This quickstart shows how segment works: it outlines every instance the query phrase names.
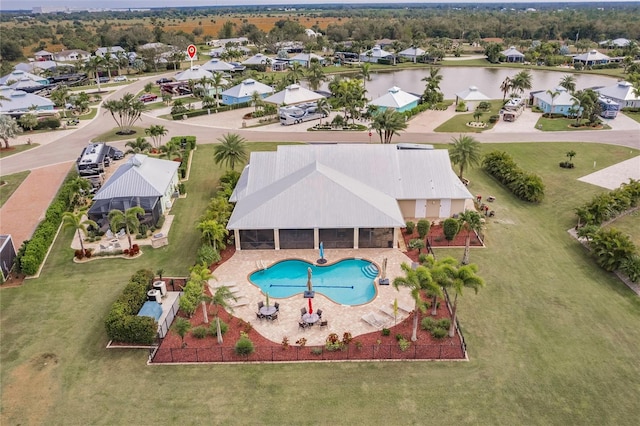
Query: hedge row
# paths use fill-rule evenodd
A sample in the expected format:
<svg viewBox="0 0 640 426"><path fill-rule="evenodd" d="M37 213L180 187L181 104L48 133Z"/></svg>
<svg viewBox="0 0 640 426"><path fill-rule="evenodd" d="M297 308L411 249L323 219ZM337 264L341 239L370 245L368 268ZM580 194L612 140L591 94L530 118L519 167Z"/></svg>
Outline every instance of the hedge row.
<svg viewBox="0 0 640 426"><path fill-rule="evenodd" d="M113 304L105 320L106 331L109 339L119 342L137 344L152 344L155 340L157 332L157 325L153 318L145 316L137 316L137 314L147 299L147 292L150 288L154 276L153 272L146 270L139 270L131 277L129 282L125 287L122 293Z"/></svg>
<svg viewBox="0 0 640 426"><path fill-rule="evenodd" d="M632 179L630 179L628 183L624 183L619 187L609 192L594 196L592 200L575 209L575 211L582 225L600 225L605 222L618 216L633 207L636 207L640 201L640 181Z"/></svg>
<svg viewBox="0 0 640 426"><path fill-rule="evenodd" d="M483 166L485 170L503 184L515 195L522 200L532 202L540 202L544 197L544 191L545 187L540 176L535 174L526 172L520 168L510 155L505 152L493 151L485 155L483 162Z"/></svg>
<svg viewBox="0 0 640 426"><path fill-rule="evenodd" d="M71 181L77 175L70 175L63 184L56 197L47 210L45 215L45 219L38 225L31 239L24 242L24 245L19 252L19 255L16 261L22 272L27 275L32 275L36 274L45 257L48 250L52 243L58 228L62 220L62 214L69 210L70 206L71 195L74 191Z"/></svg>
<svg viewBox="0 0 640 426"><path fill-rule="evenodd" d="M231 110L243 108L251 106L250 102L246 102L232 105L227 105L219 106L213 110L213 108L205 109L189 110L183 113L176 114L172 114L172 120L183 120L185 115L188 118L205 115L208 115L210 112L214 114L217 113Z"/></svg>

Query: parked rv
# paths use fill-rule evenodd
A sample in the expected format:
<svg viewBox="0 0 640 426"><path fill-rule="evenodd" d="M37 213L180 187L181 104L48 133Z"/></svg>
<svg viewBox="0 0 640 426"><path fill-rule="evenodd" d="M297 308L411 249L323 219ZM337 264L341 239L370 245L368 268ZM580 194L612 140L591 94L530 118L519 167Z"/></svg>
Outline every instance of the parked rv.
<svg viewBox="0 0 640 426"><path fill-rule="evenodd" d="M283 125L289 125L301 123L307 121L314 120L326 117L328 115L318 111L317 102L306 103L297 105L281 107L279 110L280 122Z"/></svg>

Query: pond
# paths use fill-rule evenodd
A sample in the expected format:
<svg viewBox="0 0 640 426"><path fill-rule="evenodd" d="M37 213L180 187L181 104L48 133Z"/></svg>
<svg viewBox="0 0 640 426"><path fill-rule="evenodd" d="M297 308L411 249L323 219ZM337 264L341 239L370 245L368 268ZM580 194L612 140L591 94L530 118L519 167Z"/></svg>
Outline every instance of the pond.
<svg viewBox="0 0 640 426"><path fill-rule="evenodd" d="M505 68L454 67L440 67L440 73L443 77L440 88L444 94L445 99L455 99L455 93L463 91L472 85L477 87L481 92L493 99L502 99L503 95L499 87L506 77L513 77L522 69ZM366 82L367 95L368 99L375 99L385 94L390 87L397 86L408 93L422 94L427 83L421 79L429 75L429 68L377 73L372 74L371 81ZM530 70L532 77L532 91L541 90L545 91L559 85L562 78L570 72ZM576 80L576 89L580 90L588 88L613 85L618 79L599 75L581 74L573 74ZM328 90L326 82L321 90Z"/></svg>

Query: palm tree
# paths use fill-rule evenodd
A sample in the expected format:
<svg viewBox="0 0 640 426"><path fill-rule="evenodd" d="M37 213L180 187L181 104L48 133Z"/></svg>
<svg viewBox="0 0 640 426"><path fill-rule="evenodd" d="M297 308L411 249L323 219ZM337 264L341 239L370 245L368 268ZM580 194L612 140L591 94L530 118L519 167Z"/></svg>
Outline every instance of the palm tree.
<svg viewBox="0 0 640 426"><path fill-rule="evenodd" d="M204 323L208 323L208 316L206 306L206 302L211 299L206 296L205 289L209 279L214 278L214 277L207 265L202 264L198 264L193 266L190 270L190 276L189 280L197 284L202 288L202 292L200 298L203 314L203 319Z"/></svg>
<svg viewBox="0 0 640 426"><path fill-rule="evenodd" d="M467 210L459 214L458 219L460 226L460 230L466 230L465 247L462 262L463 265L467 265L469 263L470 245L471 236L472 232L478 233L482 228L482 217L477 211L473 210Z"/></svg>
<svg viewBox="0 0 640 426"><path fill-rule="evenodd" d="M322 124L322 116L327 116L331 113L331 108L329 103L327 99L323 97L318 100L316 104L317 108L317 112L321 114L320 121L320 127Z"/></svg>
<svg viewBox="0 0 640 426"><path fill-rule="evenodd" d="M56 87L50 94L51 99L58 108L63 108L64 117L66 117L66 113L67 107L66 109L67 100L69 96L69 90L67 86L62 84Z"/></svg>
<svg viewBox="0 0 640 426"><path fill-rule="evenodd" d="M103 106L111 115L122 133L127 134L135 133L130 129L140 118L142 113L147 106L131 93L126 93L121 99L104 101Z"/></svg>
<svg viewBox="0 0 640 426"><path fill-rule="evenodd" d="M99 72L102 67L104 63L104 59L99 56L92 56L84 65L85 69L91 74L92 74L97 84L98 92L101 92L101 89Z"/></svg>
<svg viewBox="0 0 640 426"><path fill-rule="evenodd" d="M500 86L500 89L503 93L503 103L506 99L506 96L508 92L512 89L512 80L507 76L503 81Z"/></svg>
<svg viewBox="0 0 640 426"><path fill-rule="evenodd" d="M236 163L246 162L248 160L248 156L246 144L246 140L239 135L234 133L229 133L220 138L216 139L221 143L214 147L214 159L217 165L218 164L224 163L234 171Z"/></svg>
<svg viewBox="0 0 640 426"><path fill-rule="evenodd" d="M171 140L164 145L160 147L160 151L161 151L163 156L169 159L174 159L181 156L181 150L179 142L176 140Z"/></svg>
<svg viewBox="0 0 640 426"><path fill-rule="evenodd" d="M455 334L455 329L457 310L457 304L458 296L462 294L464 288L471 288L477 293L479 289L485 286L485 282L481 277L477 275L478 268L476 264L470 264L450 269L451 274L447 283L447 287L451 288L455 293L452 311L451 324L449 330L449 337L453 337Z"/></svg>
<svg viewBox="0 0 640 426"><path fill-rule="evenodd" d="M371 65L369 62L365 62L361 64L359 69L358 76L362 78L363 86L366 90L366 81L370 81L371 79Z"/></svg>
<svg viewBox="0 0 640 426"><path fill-rule="evenodd" d="M419 311L426 311L426 307L421 294L422 289L442 296L442 289L433 280L430 272L428 268L424 266L418 266L415 270L406 263L402 263L401 267L406 275L397 277L392 282L397 291L400 287L408 287L414 300L415 304L412 335L411 340L415 342L417 339L417 333L419 317Z"/></svg>
<svg viewBox="0 0 640 426"><path fill-rule="evenodd" d="M525 90L531 89L532 85L532 75L528 70L524 70L516 74L517 75L512 79L511 86L513 91L520 94L523 94Z"/></svg>
<svg viewBox="0 0 640 426"><path fill-rule="evenodd" d="M287 79L293 83L296 84L300 82L300 80L304 75L304 67L298 62L294 62L291 64L291 68L290 70L287 74Z"/></svg>
<svg viewBox="0 0 640 426"><path fill-rule="evenodd" d="M219 105L219 89L224 85L223 83L224 79L221 73L220 73L215 72L213 76L209 81L211 85L214 88L216 101L216 106Z"/></svg>
<svg viewBox="0 0 640 426"><path fill-rule="evenodd" d="M259 92L255 91L251 94L251 103L253 104L254 108L254 112L257 112L259 107L262 105L262 97Z"/></svg>
<svg viewBox="0 0 640 426"><path fill-rule="evenodd" d="M552 90L550 89L545 92L550 95L551 99L551 108L549 114L549 118L553 119L554 102L555 98L556 98L560 95L560 91L556 90Z"/></svg>
<svg viewBox="0 0 640 426"><path fill-rule="evenodd" d="M392 109L385 109L382 113L376 114L372 123L372 128L376 130L380 138L381 143L386 144L390 144L393 136L403 130L407 127L406 121L404 115Z"/></svg>
<svg viewBox="0 0 640 426"><path fill-rule="evenodd" d="M307 81L310 89L316 91L314 90L318 90L322 82L326 81L326 77L321 64L317 61L313 61L306 74Z"/></svg>
<svg viewBox="0 0 640 426"><path fill-rule="evenodd" d="M74 207L78 205L83 205L85 202L85 197L89 192L91 188L91 184L88 179L83 178L79 176L77 176L69 181L69 204Z"/></svg>
<svg viewBox="0 0 640 426"><path fill-rule="evenodd" d="M133 154L146 153L153 148L151 144L143 137L137 137L134 141L129 141L124 145L130 148L126 152L126 154Z"/></svg>
<svg viewBox="0 0 640 426"><path fill-rule="evenodd" d="M463 180L463 173L464 169L472 166L476 166L480 164L481 158L480 153L481 149L480 144L476 139L471 136L465 135L460 135L459 137L453 139L453 145L450 151L450 158L453 163L459 166L459 178Z"/></svg>
<svg viewBox="0 0 640 426"><path fill-rule="evenodd" d="M220 327L219 308L221 307L226 310L232 313L234 308L229 304L229 300L237 301L237 299L228 287L222 286L217 288L215 292L211 298L210 303L216 307L216 310L215 314L216 318L216 322L217 340L219 344L223 343L222 333Z"/></svg>
<svg viewBox="0 0 640 426"><path fill-rule="evenodd" d="M87 227L93 227L97 229L98 227L97 223L90 219L82 220L85 215L85 211L81 211L76 213L71 212L67 212L63 213L62 217L63 223L65 228L73 228L77 233L83 255L85 252L83 241L81 231L87 235Z"/></svg>
<svg viewBox="0 0 640 426"><path fill-rule="evenodd" d="M182 347L184 348L185 346L184 337L191 327L191 322L187 319L182 317L178 317L174 323L173 328L177 334L181 337Z"/></svg>
<svg viewBox="0 0 640 426"><path fill-rule="evenodd" d="M218 250L218 246L219 244L222 250L225 246L225 240L228 235L228 230L220 223L216 220L211 219L207 219L199 223L196 228L201 231L201 236L204 243L208 244L214 248L214 250Z"/></svg>
<svg viewBox="0 0 640 426"><path fill-rule="evenodd" d="M565 88L569 93L573 93L575 91L576 87L576 78L572 75L568 74L570 75L564 75L559 84L559 86Z"/></svg>
<svg viewBox="0 0 640 426"><path fill-rule="evenodd" d="M145 134L151 137L154 147L158 148L161 144L162 137L166 135L168 131L163 125L151 125L150 127L145 129Z"/></svg>
<svg viewBox="0 0 640 426"><path fill-rule="evenodd" d="M421 81L425 81L427 83L424 90L423 95L424 102L434 104L442 101L444 96L440 90L440 84L443 78L440 74L440 68L431 67L429 75L423 78Z"/></svg>
<svg viewBox="0 0 640 426"><path fill-rule="evenodd" d="M140 224L138 217L144 215L145 213L144 209L138 206L127 209L124 213L116 209L109 211L108 218L112 232L116 232L124 228L128 238L129 246L130 250L132 247L131 233L138 231Z"/></svg>

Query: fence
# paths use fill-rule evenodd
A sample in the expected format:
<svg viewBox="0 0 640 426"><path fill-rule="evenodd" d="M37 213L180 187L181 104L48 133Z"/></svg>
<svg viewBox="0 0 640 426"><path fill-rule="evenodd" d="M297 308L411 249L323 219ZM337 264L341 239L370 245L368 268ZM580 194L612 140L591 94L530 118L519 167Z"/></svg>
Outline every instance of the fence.
<svg viewBox="0 0 640 426"><path fill-rule="evenodd" d="M464 353L464 358L466 359L467 357L466 342L458 321L457 317L456 316L455 323L455 328L460 337L461 341L461 346ZM453 316L453 312L450 301L450 297L449 296L446 288L443 288L444 292L446 305L450 315Z"/></svg>
<svg viewBox="0 0 640 426"><path fill-rule="evenodd" d="M159 324L158 329L158 338L164 338L168 332L173 320L177 313L179 309L179 302L181 295L176 298L167 315L165 319L162 324Z"/></svg>
<svg viewBox="0 0 640 426"><path fill-rule="evenodd" d="M308 361L387 360L460 360L465 359L465 351L464 344L426 345L412 345L403 352L398 345L359 345L351 344L345 346L343 350L329 351L323 346L291 346L287 347L275 346L255 347L254 353L248 356L237 355L233 346L217 346L205 348L158 348L152 355L151 363L192 363L215 362L285 362Z"/></svg>

